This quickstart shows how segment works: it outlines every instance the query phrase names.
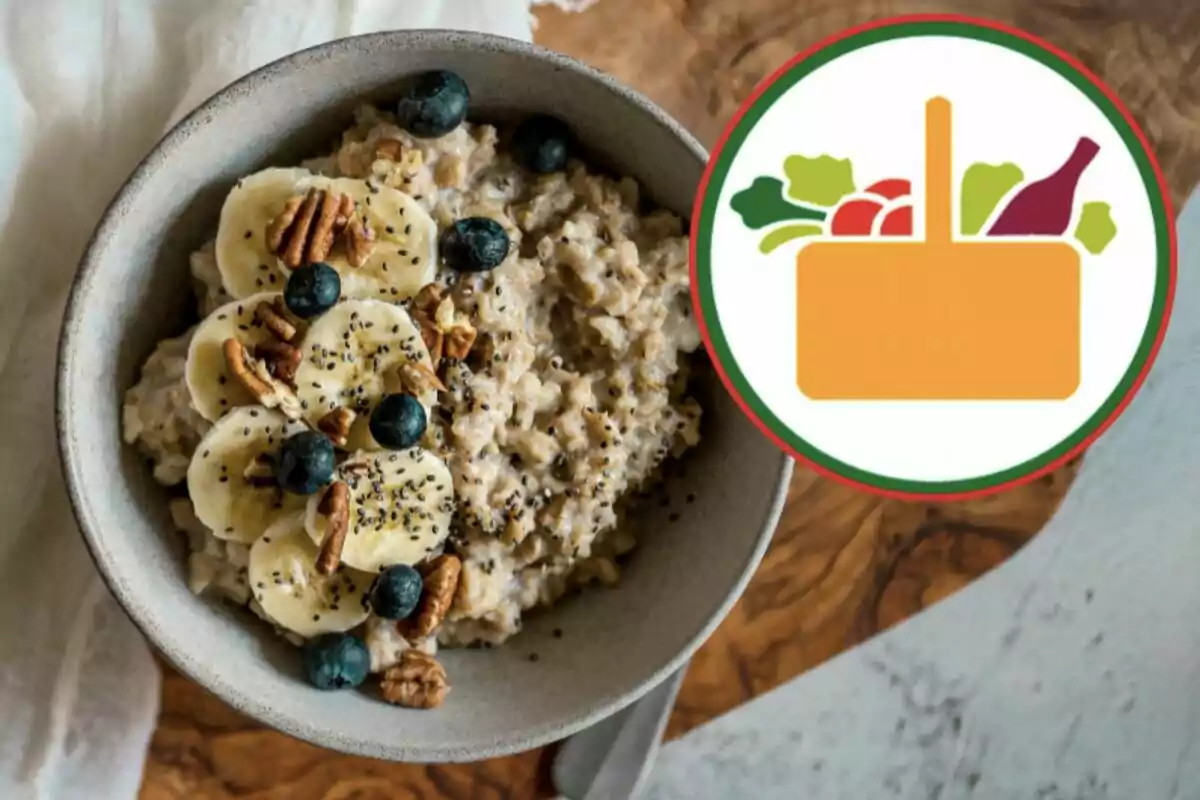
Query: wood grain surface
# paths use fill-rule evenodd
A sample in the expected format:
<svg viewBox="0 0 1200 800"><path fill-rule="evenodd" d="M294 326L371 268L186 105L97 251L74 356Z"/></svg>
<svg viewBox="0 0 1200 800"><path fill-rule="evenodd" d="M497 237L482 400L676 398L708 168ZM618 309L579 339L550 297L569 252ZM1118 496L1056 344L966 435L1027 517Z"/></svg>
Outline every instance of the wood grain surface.
<svg viewBox="0 0 1200 800"><path fill-rule="evenodd" d="M602 0L582 14L539 9L537 41L587 61L648 94L710 145L752 86L797 51L849 25L900 13L954 12L984 16L1018 25L1075 55L1113 87L1144 128L1163 167L1177 208L1200 174L1200 4L1178 0L620 0ZM1011 556L1040 529L1071 483L1076 464L1025 487L982 501L950 505L916 505L864 495L798 469L783 520L771 548L744 597L693 662L670 724L669 735L677 736L816 665L951 594ZM468 765L427 766L391 764L328 752L256 725L185 679L168 671L163 690L161 717L151 743L141 800L383 800L387 798L529 798L554 796L547 777L552 748Z"/></svg>

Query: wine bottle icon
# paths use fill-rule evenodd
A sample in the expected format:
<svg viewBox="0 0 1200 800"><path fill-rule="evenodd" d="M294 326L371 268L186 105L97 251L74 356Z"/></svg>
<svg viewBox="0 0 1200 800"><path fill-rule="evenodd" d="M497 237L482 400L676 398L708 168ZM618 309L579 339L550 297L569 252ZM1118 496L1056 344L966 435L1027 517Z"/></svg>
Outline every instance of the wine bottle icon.
<svg viewBox="0 0 1200 800"><path fill-rule="evenodd" d="M1099 152L1099 145L1090 138L1081 137L1069 158L1052 174L1028 185L1018 191L1001 212L987 232L988 236L1008 236L1031 235L1060 236L1067 230L1071 220L1076 189L1083 173Z"/></svg>

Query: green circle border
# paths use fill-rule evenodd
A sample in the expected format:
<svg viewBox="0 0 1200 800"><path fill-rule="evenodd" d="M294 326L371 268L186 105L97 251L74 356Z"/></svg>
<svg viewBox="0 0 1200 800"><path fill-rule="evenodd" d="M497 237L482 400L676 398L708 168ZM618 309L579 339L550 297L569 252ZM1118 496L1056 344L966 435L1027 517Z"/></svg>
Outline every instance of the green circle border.
<svg viewBox="0 0 1200 800"><path fill-rule="evenodd" d="M1103 89L1060 56L1037 43L1007 31L963 21L902 21L850 34L792 65L765 87L726 136L717 153L699 207L695 264L697 297L713 353L748 408L780 440L815 465L857 483L895 493L918 494L952 494L982 492L1016 482L1059 460L1083 443L1123 406L1155 351L1167 315L1172 275L1172 226L1154 164L1130 122ZM1017 465L984 476L946 481L921 481L882 475L855 467L824 453L793 432L768 408L741 372L724 336L716 308L711 277L712 225L732 162L752 130L770 108L800 80L842 56L882 42L926 36L941 36L981 41L1015 51L1046 66L1073 85L1098 107L1120 136L1135 161L1148 197L1155 222L1156 262L1154 296L1147 325L1130 366L1106 401L1075 431L1048 450Z"/></svg>

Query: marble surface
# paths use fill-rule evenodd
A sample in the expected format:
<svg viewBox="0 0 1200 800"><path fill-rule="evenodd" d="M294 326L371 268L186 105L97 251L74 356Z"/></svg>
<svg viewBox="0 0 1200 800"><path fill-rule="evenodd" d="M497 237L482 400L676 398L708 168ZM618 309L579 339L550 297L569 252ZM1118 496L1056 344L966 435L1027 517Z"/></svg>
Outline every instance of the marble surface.
<svg viewBox="0 0 1200 800"><path fill-rule="evenodd" d="M1200 798L1200 453L1200 197L1196 193L1180 215L1179 277L1173 315L1166 340L1147 382L1124 414L1089 452L1073 488L1042 534L999 569L917 617L665 746L645 796L649 800L727 798L834 800L1165 800Z"/></svg>

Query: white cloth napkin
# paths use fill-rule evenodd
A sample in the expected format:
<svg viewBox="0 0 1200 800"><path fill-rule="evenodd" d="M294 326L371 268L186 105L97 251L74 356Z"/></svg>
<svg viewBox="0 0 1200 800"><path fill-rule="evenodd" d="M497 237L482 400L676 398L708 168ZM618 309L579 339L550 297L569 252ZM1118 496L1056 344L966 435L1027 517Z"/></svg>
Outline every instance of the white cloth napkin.
<svg viewBox="0 0 1200 800"><path fill-rule="evenodd" d="M146 645L104 588L77 532L60 477L52 414L56 339L66 295L84 245L100 213L132 168L171 124L229 81L289 52L351 34L398 28L454 28L486 31L530 39L530 0L324 0L314 3L275 0L0 0L0 315L0 627L0 796L6 800L134 797L158 704L159 676Z"/></svg>

